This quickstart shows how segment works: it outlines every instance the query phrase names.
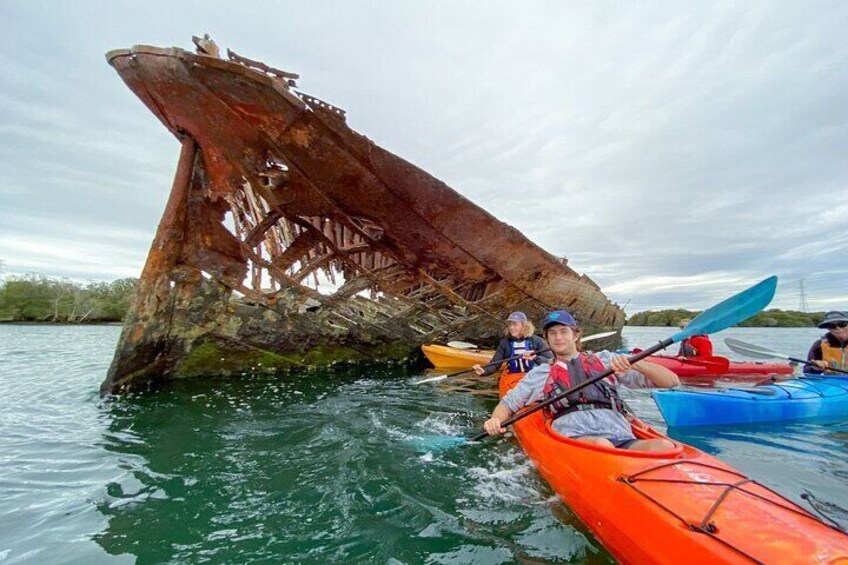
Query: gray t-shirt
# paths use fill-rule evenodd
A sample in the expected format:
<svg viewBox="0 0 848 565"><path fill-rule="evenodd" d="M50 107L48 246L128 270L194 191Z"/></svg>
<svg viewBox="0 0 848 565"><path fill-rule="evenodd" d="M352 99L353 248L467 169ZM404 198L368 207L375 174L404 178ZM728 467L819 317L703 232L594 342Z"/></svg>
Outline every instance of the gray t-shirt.
<svg viewBox="0 0 848 565"><path fill-rule="evenodd" d="M552 427L558 433L566 437L577 438L584 436L605 437L614 442L636 439L630 425L621 413L608 409L594 409L571 412L554 420ZM543 390L548 378L551 365L546 363L535 367L522 378L517 385L500 400L513 414L530 403L544 400ZM646 377L633 368L623 374L610 376L606 382L614 386L621 384L631 388L648 388L653 386ZM613 354L608 350L595 353L607 369Z"/></svg>

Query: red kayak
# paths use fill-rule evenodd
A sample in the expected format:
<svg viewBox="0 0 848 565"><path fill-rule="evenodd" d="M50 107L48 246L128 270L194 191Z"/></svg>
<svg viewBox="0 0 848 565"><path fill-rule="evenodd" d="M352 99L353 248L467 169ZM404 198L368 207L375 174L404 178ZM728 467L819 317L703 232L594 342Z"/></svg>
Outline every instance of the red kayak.
<svg viewBox="0 0 848 565"><path fill-rule="evenodd" d="M794 367L784 362L752 361L733 361L721 356L699 357L687 357L655 355L647 358L647 361L666 367L687 383L721 379L734 380L761 380L768 375L779 375L784 376L793 375Z"/></svg>
<svg viewBox="0 0 848 565"><path fill-rule="evenodd" d="M675 441L672 450L650 453L594 446L558 435L540 411L515 423L514 431L522 447L546 481L620 563L671 565L844 564L848 563L848 535L824 523L806 510L715 458L687 445ZM645 439L665 437L639 420L631 421L636 437ZM500 381L501 396L517 383L521 375L504 374Z"/></svg>

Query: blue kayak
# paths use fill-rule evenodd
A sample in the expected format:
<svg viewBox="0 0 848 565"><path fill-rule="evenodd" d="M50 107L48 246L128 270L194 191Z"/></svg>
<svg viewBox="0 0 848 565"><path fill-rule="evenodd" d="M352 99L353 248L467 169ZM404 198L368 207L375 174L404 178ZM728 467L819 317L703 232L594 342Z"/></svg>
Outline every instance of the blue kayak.
<svg viewBox="0 0 848 565"><path fill-rule="evenodd" d="M718 390L686 390L678 389L653 391L653 397L663 417L669 426L696 426L777 422L817 418L848 417L848 377L835 377L805 376L800 378L749 388L730 388Z"/></svg>

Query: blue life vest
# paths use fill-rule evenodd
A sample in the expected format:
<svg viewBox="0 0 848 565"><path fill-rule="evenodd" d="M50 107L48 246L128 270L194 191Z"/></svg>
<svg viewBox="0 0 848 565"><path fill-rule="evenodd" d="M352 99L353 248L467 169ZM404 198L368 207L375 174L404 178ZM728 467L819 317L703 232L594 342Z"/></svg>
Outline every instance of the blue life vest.
<svg viewBox="0 0 848 565"><path fill-rule="evenodd" d="M532 346L532 341L529 339L515 340L511 338L509 339L510 349L510 357L519 356L517 359L511 359L508 363L508 373L523 373L527 372L532 368L534 364L533 362L529 362L520 357L525 351L533 351Z"/></svg>

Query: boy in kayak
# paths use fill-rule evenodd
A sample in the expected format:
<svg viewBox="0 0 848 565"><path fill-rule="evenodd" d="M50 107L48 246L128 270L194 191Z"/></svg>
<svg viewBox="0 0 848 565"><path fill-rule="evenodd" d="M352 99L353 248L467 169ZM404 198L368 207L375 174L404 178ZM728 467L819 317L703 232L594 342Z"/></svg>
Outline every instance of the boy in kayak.
<svg viewBox="0 0 848 565"><path fill-rule="evenodd" d="M635 388L656 386L665 388L679 385L679 379L673 372L661 366L643 360L631 366L626 357L612 354L605 351L592 355L580 352L580 338L582 333L575 319L565 310L550 312L543 321L543 332L555 356L554 361L535 367L503 398L483 426L490 436L506 432L500 424L526 405L554 396L592 376L611 368L616 371L616 375L587 387L567 397L567 402L559 401L549 406L548 416L553 418L553 430L564 436L595 445L642 451L661 451L673 448L673 443L665 439L640 440L635 437L630 424L624 415L624 407L616 388L618 383Z"/></svg>
<svg viewBox="0 0 848 565"><path fill-rule="evenodd" d="M485 368L478 364L471 367L479 375L488 375L500 369L500 360L509 359L507 369L509 373L524 373L536 366L551 360L552 356L547 343L541 337L534 335L536 329L523 312L512 312L507 319L506 337L501 340L494 355L491 360L490 367ZM517 356L518 358L510 359Z"/></svg>
<svg viewBox="0 0 848 565"><path fill-rule="evenodd" d="M713 347L712 343L707 335L694 335L683 340L680 344L678 356L690 358L695 357L713 357ZM691 321L691 319L685 318L679 322L679 328L684 329Z"/></svg>
<svg viewBox="0 0 848 565"><path fill-rule="evenodd" d="M848 370L848 314L844 311L828 311L818 327L829 331L812 345L807 356L808 361L816 364L818 368L809 368L807 372L816 373L821 373L830 368Z"/></svg>

